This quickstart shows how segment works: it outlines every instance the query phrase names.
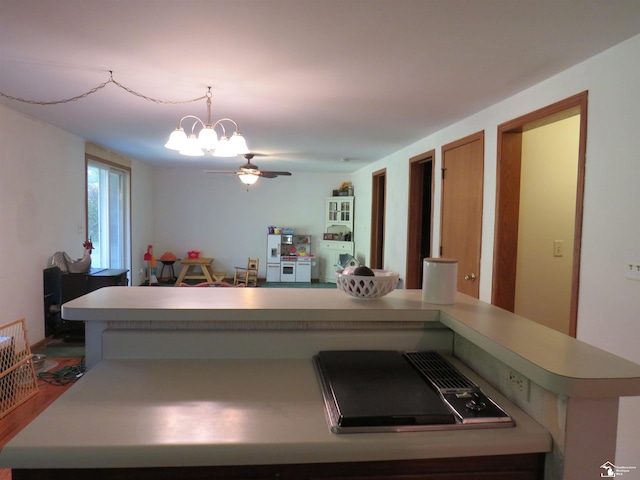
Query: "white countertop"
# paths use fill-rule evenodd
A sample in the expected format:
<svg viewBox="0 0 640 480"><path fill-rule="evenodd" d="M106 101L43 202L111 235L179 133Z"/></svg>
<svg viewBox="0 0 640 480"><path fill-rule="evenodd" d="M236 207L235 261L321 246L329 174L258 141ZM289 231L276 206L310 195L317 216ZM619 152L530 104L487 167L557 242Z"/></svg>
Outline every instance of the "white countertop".
<svg viewBox="0 0 640 480"><path fill-rule="evenodd" d="M234 465L415 459L539 452L549 451L551 446L550 434L476 376L460 367L515 419L516 427L508 428L398 433L332 434L326 422L322 397L311 359L256 359L251 360L106 360L101 362L7 445L0 456L0 465L16 468L88 468L174 466Z"/></svg>
<svg viewBox="0 0 640 480"><path fill-rule="evenodd" d="M62 305L64 319L85 321L93 343L100 348L95 367L0 452L0 466L19 468L78 468L299 463L419 459L551 451L551 434L465 367L461 368L517 421L514 428L396 433L332 434L325 420L322 399L310 356L320 348L390 348L394 345L426 345L434 342L455 353L454 333L525 376L559 399L567 399L566 408L557 408L576 421L558 426L559 417L539 415L564 444L562 461L552 455L546 459L571 479L584 474L582 455L606 451L606 457L614 458L618 396L640 394L640 366L503 310L458 293L455 305L423 304L420 290L398 290L378 300L358 300L332 289L223 289L140 287L106 287ZM187 356L166 357L176 349ZM597 424L589 421L599 414Z"/></svg>
<svg viewBox="0 0 640 480"><path fill-rule="evenodd" d="M379 299L369 300L355 299L335 289L248 288L243 289L144 287L106 287L66 303L62 307L63 318L67 320L102 321L116 320L123 321L162 321L182 319L192 321L301 321L387 321L394 318L390 311L396 312L402 316L398 320L414 321L437 320L438 306L421 302L421 295L410 294L418 291L399 290ZM428 312L435 314L428 318Z"/></svg>
<svg viewBox="0 0 640 480"><path fill-rule="evenodd" d="M135 287L106 287L66 303L61 309L66 320L137 322L179 322L183 325L201 322L218 323L227 329L274 325L278 328L295 328L310 329L352 322L407 322L440 323L461 335L548 390L569 396L612 397L640 395L640 366L617 356L491 305L461 294L454 305L435 305L422 302L421 290L397 290L382 298L373 300L354 299L335 289L282 289L252 288L242 289Z"/></svg>

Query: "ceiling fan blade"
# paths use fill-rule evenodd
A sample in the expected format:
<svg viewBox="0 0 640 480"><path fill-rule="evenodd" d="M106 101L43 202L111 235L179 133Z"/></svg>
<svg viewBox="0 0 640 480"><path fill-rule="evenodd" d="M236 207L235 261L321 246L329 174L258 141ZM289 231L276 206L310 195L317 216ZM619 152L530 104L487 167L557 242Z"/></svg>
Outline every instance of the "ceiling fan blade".
<svg viewBox="0 0 640 480"><path fill-rule="evenodd" d="M291 173L286 171L262 171L255 165L251 163L251 159L256 155L254 153L244 154L244 158L248 161L243 165L241 166L238 171L222 171L206 170L205 173L214 173L233 174L240 175L251 174L259 176L265 178L275 178L279 176L291 176Z"/></svg>
<svg viewBox="0 0 640 480"><path fill-rule="evenodd" d="M260 175L266 178L274 178L278 176L291 176L291 172L281 171L260 171Z"/></svg>

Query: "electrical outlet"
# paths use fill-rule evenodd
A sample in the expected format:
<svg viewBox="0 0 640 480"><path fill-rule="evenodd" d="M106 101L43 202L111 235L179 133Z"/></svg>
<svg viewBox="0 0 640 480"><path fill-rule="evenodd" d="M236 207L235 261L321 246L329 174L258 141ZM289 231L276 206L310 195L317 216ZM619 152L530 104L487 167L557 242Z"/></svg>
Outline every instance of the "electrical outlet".
<svg viewBox="0 0 640 480"><path fill-rule="evenodd" d="M625 278L632 280L640 280L640 261L628 261L625 266Z"/></svg>
<svg viewBox="0 0 640 480"><path fill-rule="evenodd" d="M530 388L529 379L525 378L520 374L512 370L509 373L509 381L513 388L518 398L527 402L529 401L529 392Z"/></svg>

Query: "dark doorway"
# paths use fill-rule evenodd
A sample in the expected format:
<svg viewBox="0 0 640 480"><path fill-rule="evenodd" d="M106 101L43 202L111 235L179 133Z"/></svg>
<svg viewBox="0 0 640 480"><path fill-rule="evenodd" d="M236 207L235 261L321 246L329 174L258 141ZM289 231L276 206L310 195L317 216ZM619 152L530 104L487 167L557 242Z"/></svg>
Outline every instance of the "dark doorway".
<svg viewBox="0 0 640 480"><path fill-rule="evenodd" d="M370 268L382 269L384 264L384 240L385 218L386 175L386 168L373 173L372 178L372 208L371 231Z"/></svg>
<svg viewBox="0 0 640 480"><path fill-rule="evenodd" d="M422 267L423 259L432 256L432 232L433 210L433 169L435 152L433 150L410 159L409 176L409 187L407 245L406 288L411 289L419 289L422 285Z"/></svg>

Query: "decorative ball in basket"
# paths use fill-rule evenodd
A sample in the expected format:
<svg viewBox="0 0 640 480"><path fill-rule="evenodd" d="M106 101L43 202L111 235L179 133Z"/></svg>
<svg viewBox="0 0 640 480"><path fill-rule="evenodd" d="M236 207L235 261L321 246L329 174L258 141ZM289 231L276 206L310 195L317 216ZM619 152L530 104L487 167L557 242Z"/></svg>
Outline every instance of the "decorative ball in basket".
<svg viewBox="0 0 640 480"><path fill-rule="evenodd" d="M399 274L393 271L380 269L370 269L366 267L348 267L335 273L337 288L342 291L355 298L372 299L379 298L393 291L398 283L399 278Z"/></svg>

